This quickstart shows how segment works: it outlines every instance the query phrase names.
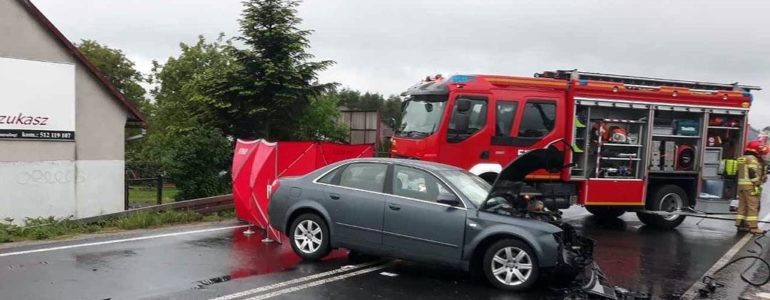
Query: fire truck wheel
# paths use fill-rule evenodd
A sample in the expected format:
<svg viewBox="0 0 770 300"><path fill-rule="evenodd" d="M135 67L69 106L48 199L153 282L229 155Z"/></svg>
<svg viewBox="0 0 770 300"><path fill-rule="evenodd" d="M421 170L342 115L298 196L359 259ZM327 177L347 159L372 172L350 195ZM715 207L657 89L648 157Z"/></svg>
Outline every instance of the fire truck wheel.
<svg viewBox="0 0 770 300"><path fill-rule="evenodd" d="M589 205L584 207L592 214L596 217L600 219L611 219L619 217L627 211L623 207L604 206L593 206Z"/></svg>
<svg viewBox="0 0 770 300"><path fill-rule="evenodd" d="M676 185L662 185L651 193L647 200L646 209L654 211L674 211L684 209L687 205L687 196L685 191L680 187ZM664 229L671 229L676 227L684 221L685 216L681 215L676 215L664 216L637 212L637 215L641 222L649 226Z"/></svg>

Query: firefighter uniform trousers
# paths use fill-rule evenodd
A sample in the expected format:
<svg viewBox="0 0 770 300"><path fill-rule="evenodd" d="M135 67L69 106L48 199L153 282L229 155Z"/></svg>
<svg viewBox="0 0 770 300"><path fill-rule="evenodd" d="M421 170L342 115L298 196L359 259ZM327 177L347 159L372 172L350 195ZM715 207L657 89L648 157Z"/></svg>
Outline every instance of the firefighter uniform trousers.
<svg viewBox="0 0 770 300"><path fill-rule="evenodd" d="M761 192L761 179L763 176L762 172L764 168L760 163L758 158L752 155L745 155L737 159L738 187L739 206L736 215L736 226L743 228L747 227L753 231L758 230L758 216Z"/></svg>

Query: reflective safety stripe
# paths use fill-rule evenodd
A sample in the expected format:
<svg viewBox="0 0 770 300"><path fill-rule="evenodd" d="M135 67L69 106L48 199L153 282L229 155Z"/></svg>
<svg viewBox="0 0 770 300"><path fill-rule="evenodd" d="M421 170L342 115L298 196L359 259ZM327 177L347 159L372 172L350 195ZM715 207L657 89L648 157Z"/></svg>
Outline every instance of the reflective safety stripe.
<svg viewBox="0 0 770 300"><path fill-rule="evenodd" d="M745 180L739 180L738 184L741 185L754 185L754 182Z"/></svg>
<svg viewBox="0 0 770 300"><path fill-rule="evenodd" d="M748 221L757 221L758 219L758 217L756 216L749 216L745 218Z"/></svg>
<svg viewBox="0 0 770 300"><path fill-rule="evenodd" d="M736 219L738 220L742 220L746 219L746 216L742 215L736 215Z"/></svg>

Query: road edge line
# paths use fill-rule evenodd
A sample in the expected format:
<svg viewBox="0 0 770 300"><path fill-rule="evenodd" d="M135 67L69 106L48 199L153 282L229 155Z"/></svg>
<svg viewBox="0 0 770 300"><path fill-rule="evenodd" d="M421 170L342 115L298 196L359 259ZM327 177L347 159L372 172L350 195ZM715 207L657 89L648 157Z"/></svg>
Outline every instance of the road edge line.
<svg viewBox="0 0 770 300"><path fill-rule="evenodd" d="M357 270L379 264L385 265L385 261L380 260L356 265L346 268L345 266L332 270L321 273L311 275L280 282L261 287L226 295L210 299L213 300L231 300L237 298L244 297L263 292L286 286L304 282L311 281L328 276Z"/></svg>
<svg viewBox="0 0 770 300"><path fill-rule="evenodd" d="M86 247L95 246L106 245L127 242L146 240L167 237L171 237L192 234L212 232L247 227L252 225L234 225L234 226L211 228L190 231L178 232L146 236L142 236L131 238L112 240L97 242L86 243L61 246L36 249L4 253L0 253L0 257L5 257L28 254L61 250Z"/></svg>
<svg viewBox="0 0 770 300"><path fill-rule="evenodd" d="M697 296L697 292L703 285L701 278L705 276L714 272L725 265L734 258L735 255L751 240L754 235L749 233L745 233L745 235L735 244L709 269L697 280L693 283L686 292L682 294L682 299L693 299ZM770 221L770 214L767 214L761 221L765 222Z"/></svg>

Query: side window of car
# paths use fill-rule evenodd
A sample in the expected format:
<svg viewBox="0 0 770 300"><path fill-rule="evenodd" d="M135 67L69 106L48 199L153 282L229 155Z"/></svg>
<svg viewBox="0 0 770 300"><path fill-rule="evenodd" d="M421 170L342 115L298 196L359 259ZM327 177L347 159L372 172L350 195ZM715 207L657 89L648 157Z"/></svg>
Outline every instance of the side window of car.
<svg viewBox="0 0 770 300"><path fill-rule="evenodd" d="M321 183L330 184L337 184L338 180L335 180L337 175L346 167L342 166L335 169L327 173L317 180L317 182Z"/></svg>
<svg viewBox="0 0 770 300"><path fill-rule="evenodd" d="M387 168L387 164L375 163L355 163L347 166L341 173L339 181L339 185L342 186L376 192L383 192L384 185Z"/></svg>
<svg viewBox="0 0 770 300"><path fill-rule="evenodd" d="M519 129L519 137L528 137L535 138L544 137L553 130L556 120L556 107L555 102L539 100L528 102L525 106Z"/></svg>
<svg viewBox="0 0 770 300"><path fill-rule="evenodd" d="M424 171L413 168L395 165L393 175L393 184L392 191L394 195L427 201L435 202L440 194L450 192L436 177Z"/></svg>

